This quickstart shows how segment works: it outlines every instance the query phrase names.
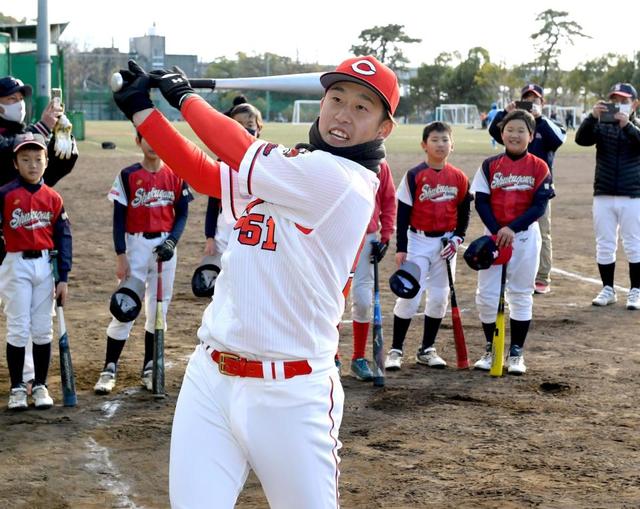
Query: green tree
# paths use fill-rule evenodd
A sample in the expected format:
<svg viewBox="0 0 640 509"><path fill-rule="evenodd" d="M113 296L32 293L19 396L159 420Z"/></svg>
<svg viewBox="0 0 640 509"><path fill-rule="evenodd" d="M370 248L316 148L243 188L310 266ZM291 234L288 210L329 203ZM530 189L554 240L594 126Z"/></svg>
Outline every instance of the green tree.
<svg viewBox="0 0 640 509"><path fill-rule="evenodd" d="M364 30L360 33L359 38L362 42L351 47L350 51L357 56L372 55L396 71L405 69L405 65L408 61L399 46L405 44L420 43L421 39L413 38L404 33L404 25L392 24L384 26L376 26Z"/></svg>
<svg viewBox="0 0 640 509"><path fill-rule="evenodd" d="M558 11L551 9L547 9L537 15L536 22L542 23L542 27L530 36L534 42L534 46L537 53L536 64L541 70L541 75L538 81L540 86L545 87L551 71L559 69L558 62L558 58L560 54L562 43L566 42L573 45L576 37L587 38L591 37L582 32L582 26L573 20L566 19L569 13L565 11Z"/></svg>

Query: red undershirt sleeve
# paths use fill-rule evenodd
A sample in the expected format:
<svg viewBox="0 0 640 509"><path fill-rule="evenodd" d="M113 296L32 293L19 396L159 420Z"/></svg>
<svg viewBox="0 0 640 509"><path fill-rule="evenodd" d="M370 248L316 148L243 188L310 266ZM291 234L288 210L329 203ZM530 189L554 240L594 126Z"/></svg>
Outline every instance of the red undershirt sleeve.
<svg viewBox="0 0 640 509"><path fill-rule="evenodd" d="M234 120L217 111L203 99L195 94L186 98L180 110L182 115L196 134L205 144L211 150L223 161L236 171L240 166L242 160L250 146L255 142L256 138L249 134L246 129Z"/></svg>
<svg viewBox="0 0 640 509"><path fill-rule="evenodd" d="M214 161L196 145L181 135L174 127L158 110L154 110L137 129L162 160L174 173L182 178L198 192L213 197L220 198L222 194L220 179L220 166L218 162Z"/></svg>

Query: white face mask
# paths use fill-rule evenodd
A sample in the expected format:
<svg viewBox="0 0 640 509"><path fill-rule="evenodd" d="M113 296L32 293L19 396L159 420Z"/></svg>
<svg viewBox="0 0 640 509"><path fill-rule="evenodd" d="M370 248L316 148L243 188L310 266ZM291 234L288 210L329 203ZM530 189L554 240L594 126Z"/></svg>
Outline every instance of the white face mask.
<svg viewBox="0 0 640 509"><path fill-rule="evenodd" d="M26 112L26 108L24 100L22 100L15 103L7 105L0 105L0 106L4 111L0 113L0 117L1 117L9 121L21 123L24 120Z"/></svg>
<svg viewBox="0 0 640 509"><path fill-rule="evenodd" d="M542 110L540 105L536 103L533 103L532 106L532 112L537 114L541 114Z"/></svg>
<svg viewBox="0 0 640 509"><path fill-rule="evenodd" d="M625 114L629 116L631 112L631 104L624 104L620 103L619 105L618 103L618 109L620 112Z"/></svg>

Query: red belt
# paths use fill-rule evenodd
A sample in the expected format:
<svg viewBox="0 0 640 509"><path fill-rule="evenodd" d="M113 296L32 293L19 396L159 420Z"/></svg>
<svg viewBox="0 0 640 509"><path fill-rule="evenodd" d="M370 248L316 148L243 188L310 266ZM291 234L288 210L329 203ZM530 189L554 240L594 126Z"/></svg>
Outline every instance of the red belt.
<svg viewBox="0 0 640 509"><path fill-rule="evenodd" d="M277 364L283 365L284 375L285 380L301 375L306 375L312 373L312 369L307 360L291 361L274 361L266 362L250 360L231 353L213 350L211 354L213 361L217 363L220 373L230 376L277 379ZM271 373L265 376L264 368L270 365Z"/></svg>

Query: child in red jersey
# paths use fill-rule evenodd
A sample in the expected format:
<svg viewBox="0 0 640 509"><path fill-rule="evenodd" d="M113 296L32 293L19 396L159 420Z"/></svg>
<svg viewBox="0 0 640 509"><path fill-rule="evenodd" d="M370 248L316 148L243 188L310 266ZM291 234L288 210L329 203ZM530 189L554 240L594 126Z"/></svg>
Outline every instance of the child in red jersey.
<svg viewBox="0 0 640 509"><path fill-rule="evenodd" d="M6 246L7 255L0 267L0 292L7 320L7 360L11 382L11 388L8 407L11 411L28 409L26 386L23 382L23 369L26 346L30 336L33 341L33 353L35 376L32 395L36 409L50 408L53 404L46 385L51 354L53 303L54 296L64 303L66 298L68 273L71 268L72 244L70 227L61 196L43 182L42 178L48 163L46 141L41 135L28 133L16 138L14 149L14 164L20 176L0 188L0 225ZM59 280L55 285L49 251L58 250L58 268Z"/></svg>
<svg viewBox="0 0 640 509"><path fill-rule="evenodd" d="M552 194L551 176L547 164L541 159L529 153L527 148L533 139L535 131L535 118L525 110L514 110L507 114L500 125L505 153L485 159L475 176L471 187L477 210L486 228L486 232L497 236L496 242L499 247L513 246L513 253L507 267L506 298L510 312L511 344L507 363L508 373L518 375L525 373L526 369L522 352L532 316L533 296L541 246L541 236L537 221L545 212L549 198ZM495 265L479 272L476 302L487 342L486 353L473 367L489 371L492 361L491 349L500 292L501 266Z"/></svg>
<svg viewBox="0 0 640 509"><path fill-rule="evenodd" d="M157 279L157 260L163 261L162 273L163 293L163 310L166 316L172 293L176 264L175 248L184 230L188 214L188 204L193 198L187 184L170 170L138 132L135 141L144 154L143 160L122 170L114 182L108 197L114 203L113 234L116 257L116 277L122 281L130 276L146 283L145 298L145 353L142 371L142 384L149 390L153 389L151 383ZM122 322L113 317L107 329L107 349L104 367L94 388L96 394L109 394L114 387L118 360L135 321Z"/></svg>
<svg viewBox="0 0 640 509"><path fill-rule="evenodd" d="M434 344L442 319L445 315L449 292L446 260L450 260L452 273L455 274L457 248L462 243L469 221L471 196L469 192L469 180L461 170L448 163L447 159L453 147L452 130L446 123L432 122L424 128L421 146L426 153L425 161L407 172L398 189L397 234L397 247L396 262L398 267L408 259L421 267L420 291L411 299L398 298L394 310L393 343L385 362L386 369L400 369L403 357L403 343L412 318L417 311L423 292L427 291L422 347L416 353L416 362L435 368L445 368L446 362L437 354Z"/></svg>

